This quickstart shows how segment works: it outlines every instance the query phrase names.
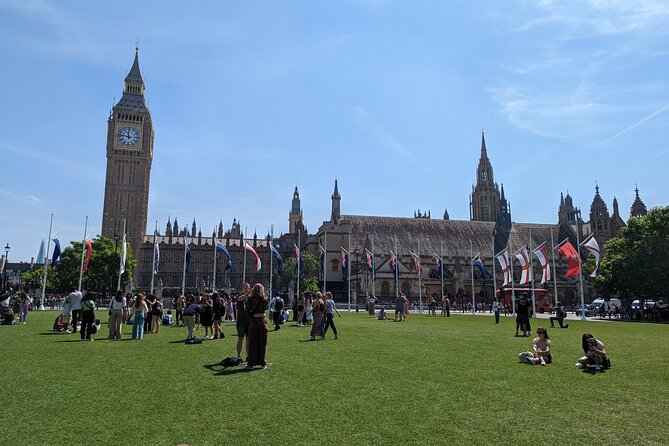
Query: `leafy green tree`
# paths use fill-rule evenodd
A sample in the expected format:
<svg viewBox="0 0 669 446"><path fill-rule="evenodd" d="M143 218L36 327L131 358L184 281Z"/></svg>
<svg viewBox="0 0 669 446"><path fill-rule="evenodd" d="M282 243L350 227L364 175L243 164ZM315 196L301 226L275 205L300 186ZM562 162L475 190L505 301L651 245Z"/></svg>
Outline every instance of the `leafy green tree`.
<svg viewBox="0 0 669 446"><path fill-rule="evenodd" d="M82 285L85 289L101 291L106 287L112 290L116 289L121 252L122 248L120 243L115 248L115 240L100 236L92 241L92 250L91 257L87 271L83 274ZM64 248L61 255L61 264L49 268L47 278L47 292L65 292L78 285L79 275L79 270L81 263L82 243L78 241L73 241L70 246ZM136 264L130 244L127 244L126 270L122 277L122 288L126 282L132 282L132 275ZM41 268L30 273L25 273L22 277L23 283L40 284L45 270Z"/></svg>
<svg viewBox="0 0 669 446"><path fill-rule="evenodd" d="M599 291L606 295L630 291L641 296L653 296L659 293L666 293L669 286L669 222L669 207L654 208L644 217L629 219L627 227L622 229L620 236L609 240L605 246L605 252L595 284Z"/></svg>
<svg viewBox="0 0 669 446"><path fill-rule="evenodd" d="M318 261L313 254L306 252L302 252L302 269L300 275L300 291L318 291L319 289L318 285L319 267ZM288 257L283 264L283 270L281 276L281 283L285 286L295 282L297 278L296 269L296 262L294 257Z"/></svg>

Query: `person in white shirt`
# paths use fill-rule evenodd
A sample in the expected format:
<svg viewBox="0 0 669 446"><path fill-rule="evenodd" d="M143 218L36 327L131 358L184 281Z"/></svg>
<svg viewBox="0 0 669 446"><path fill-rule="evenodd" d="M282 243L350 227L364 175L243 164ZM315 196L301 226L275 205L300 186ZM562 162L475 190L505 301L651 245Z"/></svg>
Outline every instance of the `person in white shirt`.
<svg viewBox="0 0 669 446"><path fill-rule="evenodd" d="M332 330L334 334L333 340L338 339L338 335L336 327L334 323L333 319L335 312L340 318L341 316L337 309L331 293L326 291L325 296L325 311L326 321L324 329L323 338L327 332L328 327L332 327Z"/></svg>
<svg viewBox="0 0 669 446"><path fill-rule="evenodd" d="M109 317L108 324L109 332L108 339L121 339L122 335L122 327L124 319L124 310L127 305L126 299L123 295L123 291L119 290L114 298L111 300L109 308Z"/></svg>
<svg viewBox="0 0 669 446"><path fill-rule="evenodd" d="M20 291L17 295L19 299L20 303L19 322L21 324L26 324L26 321L28 313L29 307L32 303L32 300L29 295L22 291Z"/></svg>
<svg viewBox="0 0 669 446"><path fill-rule="evenodd" d="M67 297L66 302L69 301L72 313L72 323L73 329L72 331L76 333L77 329L77 325L80 318L82 314L81 309L82 293L72 286L70 294Z"/></svg>

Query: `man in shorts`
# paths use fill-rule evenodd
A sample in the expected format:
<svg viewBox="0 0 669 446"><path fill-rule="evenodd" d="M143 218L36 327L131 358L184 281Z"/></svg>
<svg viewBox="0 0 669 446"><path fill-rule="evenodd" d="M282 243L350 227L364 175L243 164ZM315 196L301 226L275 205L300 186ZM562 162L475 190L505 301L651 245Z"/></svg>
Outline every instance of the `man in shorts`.
<svg viewBox="0 0 669 446"><path fill-rule="evenodd" d="M242 285L241 293L237 297L236 304L237 316L236 325L238 338L237 345L237 358L241 361L241 355L242 345L245 337L247 338L246 347L246 354L248 358L248 351L249 347L248 342L249 316L246 310L246 303L247 299L250 295L251 288L248 282Z"/></svg>

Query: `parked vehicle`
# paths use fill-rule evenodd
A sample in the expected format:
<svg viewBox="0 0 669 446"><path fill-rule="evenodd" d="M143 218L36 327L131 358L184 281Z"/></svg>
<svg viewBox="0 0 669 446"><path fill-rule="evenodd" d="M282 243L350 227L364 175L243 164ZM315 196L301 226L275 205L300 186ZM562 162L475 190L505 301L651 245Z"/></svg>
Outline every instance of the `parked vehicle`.
<svg viewBox="0 0 669 446"><path fill-rule="evenodd" d="M590 304L588 304L587 306L586 304L585 316L588 317L592 317L595 315L596 309L594 305ZM582 310L580 305L576 308L575 312L577 316L581 316Z"/></svg>
<svg viewBox="0 0 669 446"><path fill-rule="evenodd" d="M536 306L536 311L540 313L553 313L553 297L546 289L540 288L534 288L534 294ZM514 292L517 300L523 293L527 293L528 296L532 297L532 290L526 287L520 288L520 287L513 290L510 288L505 288L501 290L497 290L496 295L501 306L502 305L507 305L512 306L512 292Z"/></svg>
<svg viewBox="0 0 669 446"><path fill-rule="evenodd" d="M592 304L596 310L604 313L605 314L612 314L615 312L615 308L622 309L622 304L619 298L612 298L606 299L601 297L593 300Z"/></svg>

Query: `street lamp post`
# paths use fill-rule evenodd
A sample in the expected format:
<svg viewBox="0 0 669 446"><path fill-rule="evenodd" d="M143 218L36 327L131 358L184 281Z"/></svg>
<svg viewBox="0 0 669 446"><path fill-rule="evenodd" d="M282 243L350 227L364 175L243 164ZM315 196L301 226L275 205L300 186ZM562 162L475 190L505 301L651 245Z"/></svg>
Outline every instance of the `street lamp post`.
<svg viewBox="0 0 669 446"><path fill-rule="evenodd" d="M6 291L7 289L7 280L8 282L7 276L8 258L8 254L10 250L10 247L8 242L4 248L5 252L5 258L3 276L4 285L3 287Z"/></svg>

